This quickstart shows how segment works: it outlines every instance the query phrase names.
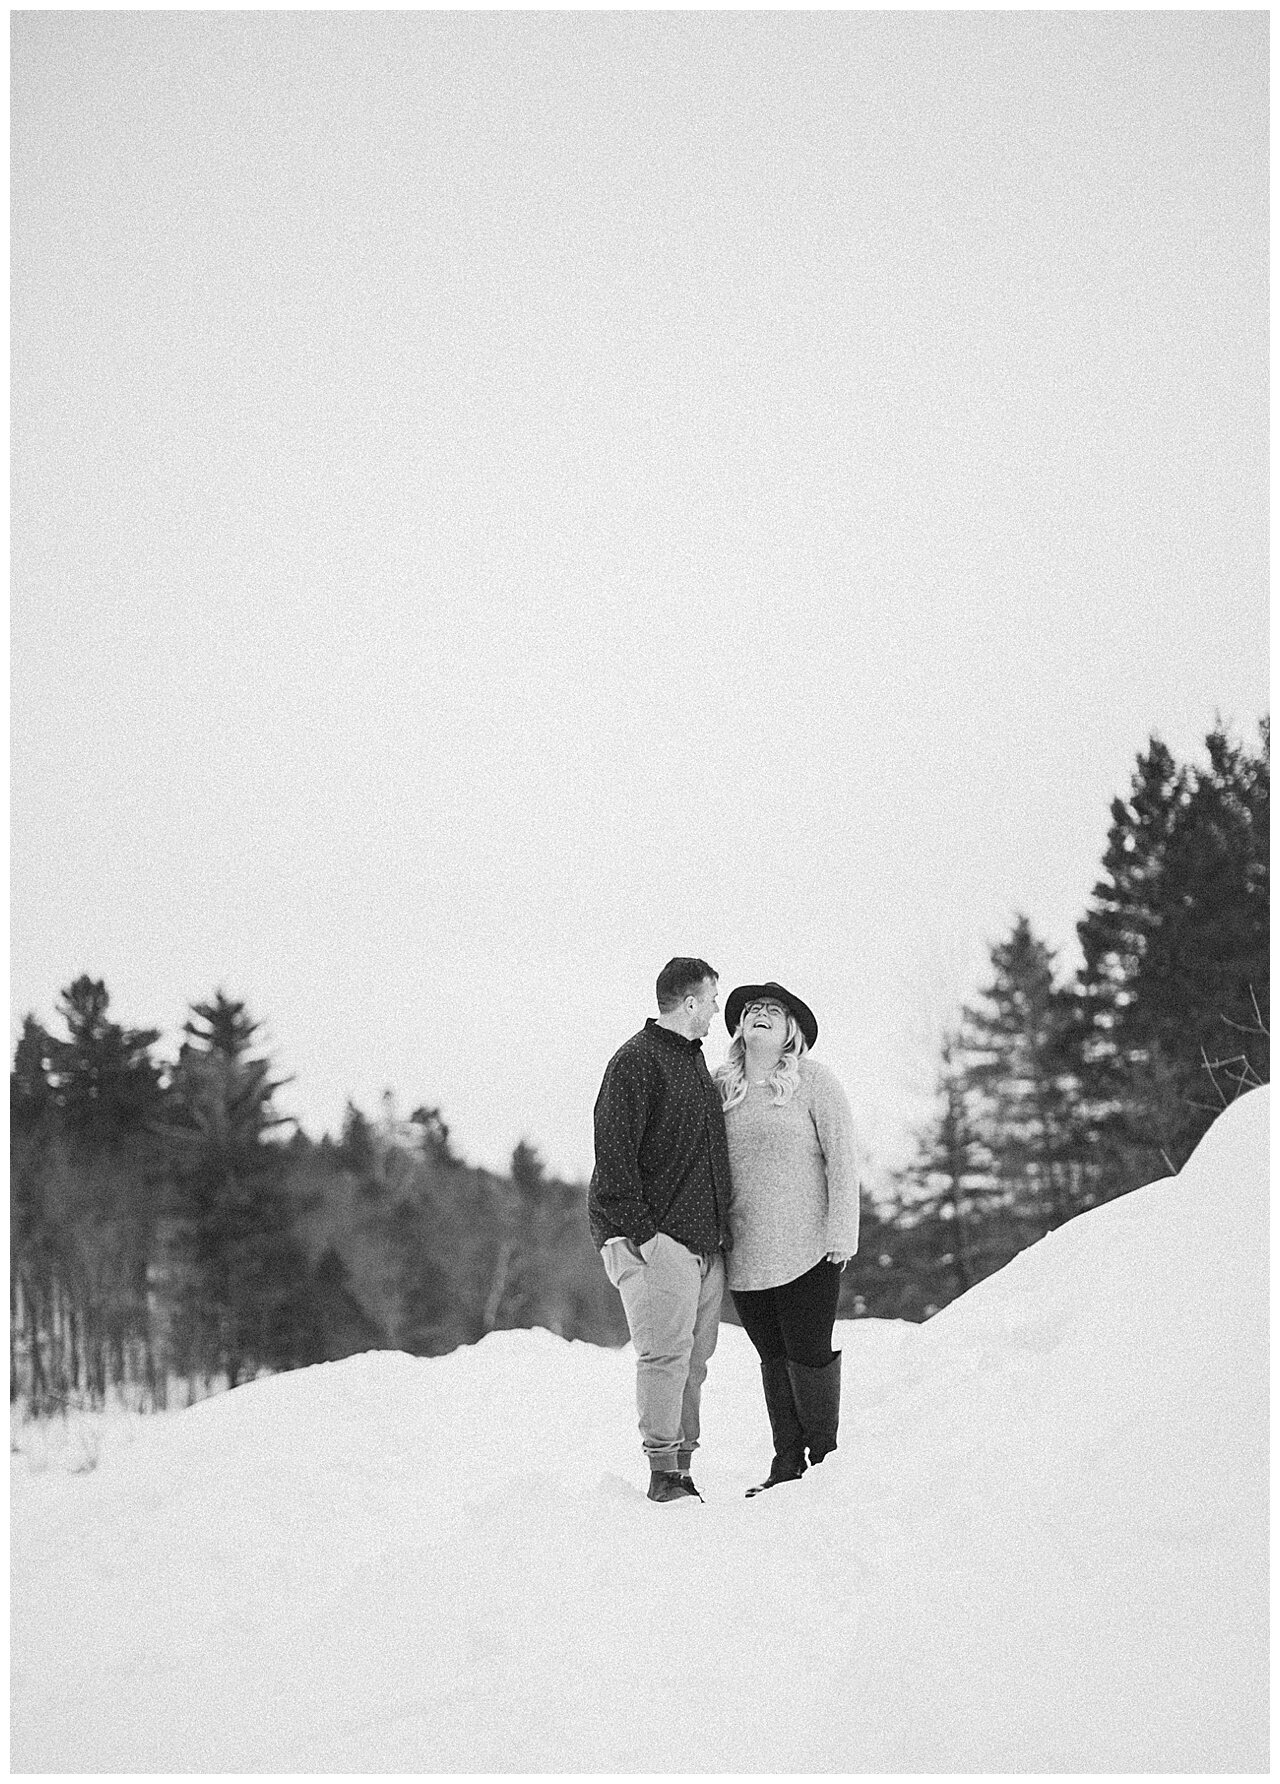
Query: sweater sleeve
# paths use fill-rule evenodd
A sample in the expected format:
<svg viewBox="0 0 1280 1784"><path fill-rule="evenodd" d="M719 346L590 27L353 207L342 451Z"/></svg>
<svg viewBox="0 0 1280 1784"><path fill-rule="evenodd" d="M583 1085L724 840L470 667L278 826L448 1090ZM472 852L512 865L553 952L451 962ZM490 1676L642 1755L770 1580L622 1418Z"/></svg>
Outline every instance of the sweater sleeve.
<svg viewBox="0 0 1280 1784"><path fill-rule="evenodd" d="M856 1136L851 1109L843 1088L833 1074L815 1063L811 1083L811 1105L814 1123L825 1161L828 1199L827 1249L854 1254L858 1248L860 1215L860 1183Z"/></svg>
<svg viewBox="0 0 1280 1784"><path fill-rule="evenodd" d="M625 1053L613 1058L606 1070L594 1108L594 1129L596 1168L593 1189L593 1214L600 1227L608 1229L604 1237L624 1236L638 1246L652 1238L658 1229L639 1172L639 1151L649 1111L649 1086L642 1062Z"/></svg>

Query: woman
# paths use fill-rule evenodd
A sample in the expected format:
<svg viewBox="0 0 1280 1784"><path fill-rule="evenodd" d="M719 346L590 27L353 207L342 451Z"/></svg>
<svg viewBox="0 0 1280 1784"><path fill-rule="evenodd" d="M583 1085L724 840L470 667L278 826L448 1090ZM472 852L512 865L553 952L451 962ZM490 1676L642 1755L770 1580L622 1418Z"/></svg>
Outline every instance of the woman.
<svg viewBox="0 0 1280 1784"><path fill-rule="evenodd" d="M800 1476L837 1446L841 1357L831 1346L842 1269L858 1247L859 1184L852 1119L846 1095L830 1070L810 1057L818 1026L809 1006L776 982L736 987L726 1002L725 1019L733 1044L715 1075L723 1103L731 1173L727 1282L744 1328L760 1356L766 1405L773 1435L774 1455L769 1474L748 1496Z"/></svg>

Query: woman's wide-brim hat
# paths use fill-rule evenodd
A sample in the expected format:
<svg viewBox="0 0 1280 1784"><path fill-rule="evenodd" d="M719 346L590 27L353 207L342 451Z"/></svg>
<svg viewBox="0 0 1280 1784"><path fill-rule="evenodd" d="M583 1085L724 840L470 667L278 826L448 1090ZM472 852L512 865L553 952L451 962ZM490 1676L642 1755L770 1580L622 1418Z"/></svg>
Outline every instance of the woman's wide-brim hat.
<svg viewBox="0 0 1280 1784"><path fill-rule="evenodd" d="M725 1022L730 1036L736 1034L744 1008L754 1000L771 999L781 1004L795 1017L807 1047L811 1049L816 1042L818 1027L814 1014L805 1003L778 983L770 981L762 984L750 984L737 987L730 993L725 1006Z"/></svg>

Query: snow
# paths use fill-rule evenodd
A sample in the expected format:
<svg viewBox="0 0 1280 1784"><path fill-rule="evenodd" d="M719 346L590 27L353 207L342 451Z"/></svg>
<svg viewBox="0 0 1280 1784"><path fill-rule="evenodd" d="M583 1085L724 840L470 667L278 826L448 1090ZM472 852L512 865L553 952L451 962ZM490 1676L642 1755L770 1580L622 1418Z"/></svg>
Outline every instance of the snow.
<svg viewBox="0 0 1280 1784"><path fill-rule="evenodd" d="M746 1500L770 1453L754 1355L740 1330L724 1326L704 1395L704 1447L694 1461L705 1504L649 1505L635 1430L632 1357L534 1332L502 1332L439 1360L379 1352L249 1384L183 1411L138 1420L87 1469L17 1467L12 1491L12 1768L18 1772L1265 1772L1267 1768L1267 1092L1255 1090L1222 1115L1182 1173L1073 1221L927 1323L845 1322L842 1448L801 1482Z"/></svg>

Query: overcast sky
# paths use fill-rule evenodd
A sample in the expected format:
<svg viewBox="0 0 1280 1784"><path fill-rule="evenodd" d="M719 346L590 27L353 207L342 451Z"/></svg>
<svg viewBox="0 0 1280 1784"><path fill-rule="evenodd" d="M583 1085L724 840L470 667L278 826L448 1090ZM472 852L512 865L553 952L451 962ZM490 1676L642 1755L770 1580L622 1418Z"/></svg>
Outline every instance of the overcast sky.
<svg viewBox="0 0 1280 1784"><path fill-rule="evenodd" d="M290 1084L280 1101L314 1135L339 1129L346 1100L439 1104L467 1158L500 1169L524 1134L566 1175L590 1171L592 1102L608 1055L652 1012L655 973L672 953L702 954L733 984L776 977L808 1000L876 1158L894 1155L929 1077L935 1032L1021 909L1069 966L1116 796L1152 730L1192 756L1219 712L1252 742L1267 701L1267 14L1263 12L121 12L21 12L12 16L12 1033L82 971L106 980L119 1020L162 1029L171 1056L188 1006L220 987L248 1003Z"/></svg>

